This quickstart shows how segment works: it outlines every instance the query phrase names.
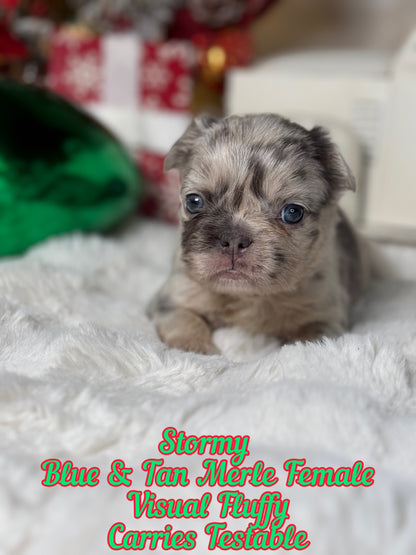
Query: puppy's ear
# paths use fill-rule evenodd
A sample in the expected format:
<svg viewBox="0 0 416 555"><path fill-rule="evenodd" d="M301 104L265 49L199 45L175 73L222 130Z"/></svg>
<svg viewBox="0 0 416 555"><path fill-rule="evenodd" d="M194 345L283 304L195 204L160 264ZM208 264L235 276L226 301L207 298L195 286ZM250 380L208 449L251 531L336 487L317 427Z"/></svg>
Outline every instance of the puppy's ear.
<svg viewBox="0 0 416 555"><path fill-rule="evenodd" d="M207 114L202 114L194 119L182 135L171 148L164 161L164 167L165 171L172 169L177 169L182 173L183 168L187 165L194 145L196 140L200 137L219 120Z"/></svg>
<svg viewBox="0 0 416 555"><path fill-rule="evenodd" d="M347 190L356 191L356 185L355 178L340 152L338 148L331 140L328 133L324 128L317 126L312 129L309 134L313 142L314 154L314 158L320 162L324 170L324 175L331 189L332 193L339 194Z"/></svg>

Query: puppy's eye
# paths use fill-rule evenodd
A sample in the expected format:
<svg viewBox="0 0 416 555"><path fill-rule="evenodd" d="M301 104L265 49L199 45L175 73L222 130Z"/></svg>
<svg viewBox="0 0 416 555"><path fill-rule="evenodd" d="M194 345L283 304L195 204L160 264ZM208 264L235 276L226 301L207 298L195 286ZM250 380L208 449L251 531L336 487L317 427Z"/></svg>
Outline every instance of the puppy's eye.
<svg viewBox="0 0 416 555"><path fill-rule="evenodd" d="M191 214L195 214L200 212L202 209L204 205L204 200L201 195L195 194L188 194L186 197L186 203L185 201L186 208Z"/></svg>
<svg viewBox="0 0 416 555"><path fill-rule="evenodd" d="M281 217L283 222L289 224L295 224L301 221L303 217L304 213L304 209L300 206L295 204L290 204L285 206L284 206L281 213Z"/></svg>

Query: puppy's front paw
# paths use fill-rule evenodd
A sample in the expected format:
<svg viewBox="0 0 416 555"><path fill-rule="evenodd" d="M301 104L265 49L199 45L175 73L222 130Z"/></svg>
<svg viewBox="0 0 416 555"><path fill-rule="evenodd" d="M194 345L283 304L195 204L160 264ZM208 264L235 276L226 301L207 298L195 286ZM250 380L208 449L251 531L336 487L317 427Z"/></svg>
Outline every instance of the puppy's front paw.
<svg viewBox="0 0 416 555"><path fill-rule="evenodd" d="M209 355L220 354L219 350L215 345L212 339L212 331L209 326L200 316L185 309L175 309L163 314L155 314L157 332L162 341L172 348Z"/></svg>
<svg viewBox="0 0 416 555"><path fill-rule="evenodd" d="M191 352L205 354L209 355L220 354L220 352L211 339L203 336L197 336L195 335L189 336L177 330L177 333L173 333L163 336L159 333L161 338L169 347Z"/></svg>
<svg viewBox="0 0 416 555"><path fill-rule="evenodd" d="M338 323L328 323L314 322L301 327L292 333L283 338L285 343L293 343L299 341L303 343L314 341L320 341L325 337L337 337L341 335L346 331L345 327Z"/></svg>

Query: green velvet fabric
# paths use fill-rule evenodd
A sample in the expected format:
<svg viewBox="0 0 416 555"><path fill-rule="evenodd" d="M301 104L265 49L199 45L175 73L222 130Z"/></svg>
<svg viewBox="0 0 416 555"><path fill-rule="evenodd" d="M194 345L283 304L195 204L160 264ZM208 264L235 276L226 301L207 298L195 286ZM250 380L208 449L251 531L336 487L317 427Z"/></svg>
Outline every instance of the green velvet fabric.
<svg viewBox="0 0 416 555"><path fill-rule="evenodd" d="M22 252L31 245L49 236L74 230L99 231L107 230L121 221L136 208L141 191L141 180L134 162L124 148L112 135L90 116L62 98L44 89L3 79L0 83L0 255L9 255Z"/></svg>

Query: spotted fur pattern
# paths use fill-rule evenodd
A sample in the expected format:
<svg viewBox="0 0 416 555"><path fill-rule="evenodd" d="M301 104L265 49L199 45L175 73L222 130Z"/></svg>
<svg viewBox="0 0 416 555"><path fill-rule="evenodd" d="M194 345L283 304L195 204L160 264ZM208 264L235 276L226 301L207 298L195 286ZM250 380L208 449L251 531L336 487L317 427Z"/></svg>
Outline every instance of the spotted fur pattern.
<svg viewBox="0 0 416 555"><path fill-rule="evenodd" d="M353 230L336 204L343 191L356 188L354 179L344 160L324 129L316 127L309 131L300 126L274 114L230 116L219 120L206 116L197 117L167 155L165 168L179 170L181 178L181 239L172 273L149 310L162 340L172 347L205 353L216 353L217 349L212 340L213 329L223 326L239 326L254 333L267 333L284 341L313 340L325 335L336 336L348 328L350 304L364 288L367 280L362 248ZM283 207L294 204L302 208L304 217L297 223L287 223L282 215ZM203 207L194 214L187 209L187 197L194 194L203 199Z"/></svg>

